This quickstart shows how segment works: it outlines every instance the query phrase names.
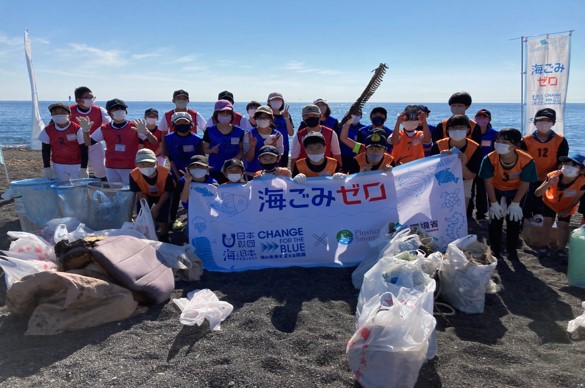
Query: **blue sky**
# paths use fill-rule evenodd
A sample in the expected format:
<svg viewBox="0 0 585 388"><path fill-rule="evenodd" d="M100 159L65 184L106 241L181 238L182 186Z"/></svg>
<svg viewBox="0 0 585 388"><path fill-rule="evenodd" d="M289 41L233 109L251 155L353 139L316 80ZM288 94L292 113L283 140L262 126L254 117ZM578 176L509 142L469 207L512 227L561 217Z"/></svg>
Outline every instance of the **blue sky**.
<svg viewBox="0 0 585 388"><path fill-rule="evenodd" d="M520 41L512 38L574 29L572 47L568 102L585 102L585 0L483 1L360 1L187 1L69 1L53 2L37 0L19 1L0 1L0 100L29 100L30 90L23 46L23 30L28 27L31 37L39 100L61 100L72 94L75 87L85 84L91 88L100 101L117 97L127 100L170 100L173 90L181 88L188 90L193 101L213 101L219 91L227 89L233 92L237 101L264 100L271 91L281 91L288 101L308 101L321 96L332 101L353 101L361 93L378 63L385 62L390 68L383 83L371 101L406 102L443 102L455 91L468 90L476 102L518 102L520 98Z"/></svg>

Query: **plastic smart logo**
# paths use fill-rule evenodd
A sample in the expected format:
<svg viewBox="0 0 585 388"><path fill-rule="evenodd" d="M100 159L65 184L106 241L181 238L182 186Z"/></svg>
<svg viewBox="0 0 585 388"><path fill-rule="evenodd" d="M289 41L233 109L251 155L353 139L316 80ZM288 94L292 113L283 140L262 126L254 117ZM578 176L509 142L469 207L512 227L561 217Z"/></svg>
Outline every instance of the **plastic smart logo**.
<svg viewBox="0 0 585 388"><path fill-rule="evenodd" d="M348 230L340 230L336 235L336 237L337 241L341 244L347 245L351 243L352 242L354 237L352 232Z"/></svg>

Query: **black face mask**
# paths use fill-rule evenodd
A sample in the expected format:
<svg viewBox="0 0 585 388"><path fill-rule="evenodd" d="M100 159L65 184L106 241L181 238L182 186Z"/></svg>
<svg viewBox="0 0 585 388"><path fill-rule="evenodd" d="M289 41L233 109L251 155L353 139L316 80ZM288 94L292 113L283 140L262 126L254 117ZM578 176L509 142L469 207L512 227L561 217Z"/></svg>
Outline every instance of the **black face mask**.
<svg viewBox="0 0 585 388"><path fill-rule="evenodd" d="M320 118L318 117L311 117L304 120L304 121L308 128L309 127L316 127L320 122Z"/></svg>
<svg viewBox="0 0 585 388"><path fill-rule="evenodd" d="M183 134L187 133L191 131L191 125L189 124L177 124L179 125L175 125L174 129L178 132Z"/></svg>
<svg viewBox="0 0 585 388"><path fill-rule="evenodd" d="M275 162L273 163L261 163L261 164L265 170L269 171L274 169L277 165L279 163Z"/></svg>
<svg viewBox="0 0 585 388"><path fill-rule="evenodd" d="M381 126L384 124L385 120L385 118L377 116L375 116L371 118L371 121L374 126Z"/></svg>

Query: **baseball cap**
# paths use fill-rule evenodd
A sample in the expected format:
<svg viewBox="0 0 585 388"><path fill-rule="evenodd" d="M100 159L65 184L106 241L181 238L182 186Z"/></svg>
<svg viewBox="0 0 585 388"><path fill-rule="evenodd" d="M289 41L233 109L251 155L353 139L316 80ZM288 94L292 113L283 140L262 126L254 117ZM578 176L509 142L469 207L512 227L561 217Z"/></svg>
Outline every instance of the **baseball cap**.
<svg viewBox="0 0 585 388"><path fill-rule="evenodd" d="M316 114L320 115L322 113L321 112L318 106L314 104L309 104L302 108L302 116L308 115L311 114Z"/></svg>
<svg viewBox="0 0 585 388"><path fill-rule="evenodd" d="M233 105L234 101L234 97L232 93L226 90L227 91L223 91L218 94L218 100L227 100L231 102Z"/></svg>
<svg viewBox="0 0 585 388"><path fill-rule="evenodd" d="M172 115L171 120L174 124L177 120L182 119L186 119L190 122L192 122L192 118L190 114L187 112L176 112Z"/></svg>
<svg viewBox="0 0 585 388"><path fill-rule="evenodd" d="M383 131L375 131L366 137L365 141L366 147L371 146L381 146L386 147L387 142L387 138L385 132Z"/></svg>
<svg viewBox="0 0 585 388"><path fill-rule="evenodd" d="M314 131L311 132L309 132L304 138L303 140L303 144L306 148L306 146L311 144L320 143L324 145L326 144L325 139L322 133Z"/></svg>
<svg viewBox="0 0 585 388"><path fill-rule="evenodd" d="M122 107L125 109L129 108L128 107L124 101L120 99L116 98L106 102L106 110L109 111L116 107Z"/></svg>
<svg viewBox="0 0 585 388"><path fill-rule="evenodd" d="M240 168L244 169L244 165L242 161L238 159L229 159L224 161L221 171L224 172L229 168L235 166L242 167Z"/></svg>
<svg viewBox="0 0 585 388"><path fill-rule="evenodd" d="M268 145L267 145L260 148L258 157L263 156L261 155L268 154L273 155L278 157L280 156L280 152L279 151L276 147Z"/></svg>
<svg viewBox="0 0 585 388"><path fill-rule="evenodd" d="M568 156L563 156L559 157L559 161L564 162L571 161L583 167L585 166L585 156L581 154L577 153L574 153Z"/></svg>
<svg viewBox="0 0 585 388"><path fill-rule="evenodd" d="M267 101L269 101L273 99L279 98L284 100L283 95L281 93L277 92L273 92L269 94L268 97Z"/></svg>
<svg viewBox="0 0 585 388"><path fill-rule="evenodd" d="M421 105L418 105L419 110L428 114L432 113L431 112L431 110L425 105L419 104Z"/></svg>
<svg viewBox="0 0 585 388"><path fill-rule="evenodd" d="M173 92L173 99L177 97L178 96L187 96L185 97L189 98L189 93L186 91L182 89L180 89Z"/></svg>
<svg viewBox="0 0 585 388"><path fill-rule="evenodd" d="M54 103L49 106L48 109L51 112L53 109L58 108L62 108L66 110L70 113L71 113L71 108L62 102L56 102L58 103Z"/></svg>
<svg viewBox="0 0 585 388"><path fill-rule="evenodd" d="M537 111L534 117L534 121L535 120L546 118L550 119L554 124L556 121L556 111L550 108L545 108Z"/></svg>
<svg viewBox="0 0 585 388"><path fill-rule="evenodd" d="M200 165L206 167L210 166L209 165L208 161L208 157L204 155L195 155L191 157L188 166L189 167L193 165Z"/></svg>
<svg viewBox="0 0 585 388"><path fill-rule="evenodd" d="M214 107L214 111L222 111L226 110L233 111L233 107L231 102L229 100L223 99L221 99L216 102Z"/></svg>
<svg viewBox="0 0 585 388"><path fill-rule="evenodd" d="M262 113L267 114L271 116L273 116L273 111L269 106L263 105L257 108L255 113L254 116L255 117L258 115Z"/></svg>
<svg viewBox="0 0 585 388"><path fill-rule="evenodd" d="M322 103L328 105L328 104L327 100L322 98L319 98L315 100L314 99L313 104Z"/></svg>
<svg viewBox="0 0 585 388"><path fill-rule="evenodd" d="M159 113L157 109L153 108L148 108L150 109L146 109L144 113L145 116L152 114L155 114L158 118L159 114Z"/></svg>
<svg viewBox="0 0 585 388"><path fill-rule="evenodd" d="M137 151L135 161L136 163L147 162L155 162L157 161L155 153L152 150L144 148Z"/></svg>
<svg viewBox="0 0 585 388"><path fill-rule="evenodd" d="M373 108L370 114L370 117L374 115L375 114L380 113L387 117L387 110L385 108L381 107L376 107L374 108Z"/></svg>
<svg viewBox="0 0 585 388"><path fill-rule="evenodd" d="M491 112L489 110L485 109L480 109L475 115L475 117L482 116L487 116L490 120L491 118Z"/></svg>

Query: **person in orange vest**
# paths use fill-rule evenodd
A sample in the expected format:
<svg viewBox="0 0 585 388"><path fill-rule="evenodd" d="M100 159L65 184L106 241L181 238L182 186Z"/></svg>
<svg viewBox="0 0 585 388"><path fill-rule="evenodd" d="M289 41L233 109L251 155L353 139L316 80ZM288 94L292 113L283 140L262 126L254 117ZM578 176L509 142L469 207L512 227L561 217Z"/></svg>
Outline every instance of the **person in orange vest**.
<svg viewBox="0 0 585 388"><path fill-rule="evenodd" d="M550 241L551 229L556 216L558 217L557 252L556 257L562 261L566 261L568 256L566 246L569 239L569 226L571 215L575 213L579 202L585 192L585 178L582 174L585 167L585 156L578 154L560 157L562 165L559 169L548 173L542 184L535 190L535 197L542 197L544 206L543 211L544 220L543 225L543 229L540 235L538 252L543 253L549 252L548 242Z"/></svg>
<svg viewBox="0 0 585 388"><path fill-rule="evenodd" d="M303 144L307 153L307 158L297 160L293 169L293 174L294 178L297 183L303 183L309 177L329 176L338 179L345 179L345 174L339 172L340 168L339 164L336 159L325 156L325 147L326 145L324 136L319 132L309 132L303 140Z"/></svg>
<svg viewBox="0 0 585 388"><path fill-rule="evenodd" d="M358 151L348 172L350 174L361 172L374 171L380 170L386 172L391 170L394 165L394 158L388 153L386 151L387 140L385 131L382 129L377 129L370 133L366 138L364 144L356 142L353 147L354 151Z"/></svg>
<svg viewBox="0 0 585 388"><path fill-rule="evenodd" d="M508 260L518 260L517 246L523 214L522 203L531 183L538 180L535 163L531 156L519 148L522 143L522 135L519 130L512 128L505 128L498 133L494 145L495 150L483 158L480 168L479 175L484 181L490 205L489 210L490 219L489 228L489 239L492 252L496 257L500 257L502 250L502 238L503 222L505 218L507 225L506 237Z"/></svg>
<svg viewBox="0 0 585 388"><path fill-rule="evenodd" d="M266 145L261 147L258 153L258 159L261 165L262 165L262 169L257 171L255 174L254 179L263 176L270 175L277 176L281 176L291 178L293 173L287 168L283 167L279 167L279 162L282 155L281 154L277 147L270 145Z"/></svg>
<svg viewBox="0 0 585 388"><path fill-rule="evenodd" d="M392 155L397 166L398 165L406 163L425 157L425 146L432 144L432 137L428 126L426 122L427 115L421 111L418 105L408 105L397 117L394 129L389 139L392 146ZM422 131L417 130L420 121L422 127ZM402 131L399 127L402 126Z"/></svg>
<svg viewBox="0 0 585 388"><path fill-rule="evenodd" d="M556 112L550 108L544 108L536 112L533 122L536 129L529 135L524 136L524 149L535 160L539 181L532 185L527 200L527 208L525 212L525 217L531 217L534 222L540 224L543 219L543 206L542 199L534 196L534 192L545 179L548 173L557 169L560 161L560 157L567 156L569 151L569 146L567 141L562 135L555 132L552 128L556 122Z"/></svg>
<svg viewBox="0 0 585 388"><path fill-rule="evenodd" d="M340 145L338 136L332 129L320 124L321 112L318 106L313 104L309 104L302 108L302 116L304 123L306 126L298 131L293 140L291 151L291 166L294 166L296 161L307 157L307 155L303 145L303 138L310 132L321 132L325 139L326 145L325 156L331 157L337 160L340 165L342 164Z"/></svg>
<svg viewBox="0 0 585 388"><path fill-rule="evenodd" d="M243 184L247 183L244 178L244 164L241 160L237 159L229 159L224 162L222 168L222 172L228 180L223 184L236 184L238 183Z"/></svg>
<svg viewBox="0 0 585 388"><path fill-rule="evenodd" d="M169 170L166 168L157 164L156 154L150 149L143 148L137 151L135 158L136 168L130 172L129 181L130 191L137 193L136 198L138 202L138 207L137 211L140 211L140 200L145 197L151 209L153 219L158 225L158 229L157 233L160 241L168 241L169 228L171 220L170 215L170 211L174 188L174 182Z"/></svg>
<svg viewBox="0 0 585 388"><path fill-rule="evenodd" d="M88 150L84 142L83 133L78 124L70 120L71 108L63 103L59 102L50 105L48 108L51 114L51 121L39 134L38 139L42 144L42 157L44 168L43 178L51 178L55 177L58 181L68 181L72 179L83 178L87 178ZM51 168L51 161L54 163Z"/></svg>
<svg viewBox="0 0 585 388"><path fill-rule="evenodd" d="M467 109L472 105L472 98L468 92L456 92L449 98L448 102L452 115L460 114L465 116ZM444 138L448 137L445 124L449 118L445 118L435 128L432 134L432 139L434 143ZM470 120L471 127L470 138L480 145L481 142L481 129L474 120Z"/></svg>
<svg viewBox="0 0 585 388"><path fill-rule="evenodd" d="M464 192L466 208L469 204L471 198L473 182L479 170L483 157L479 144L468 138L471 127L469 120L465 115L454 115L446 123L447 132L449 137L441 140L434 144L431 150L431 155L457 153L462 165L462 173L464 182Z"/></svg>

